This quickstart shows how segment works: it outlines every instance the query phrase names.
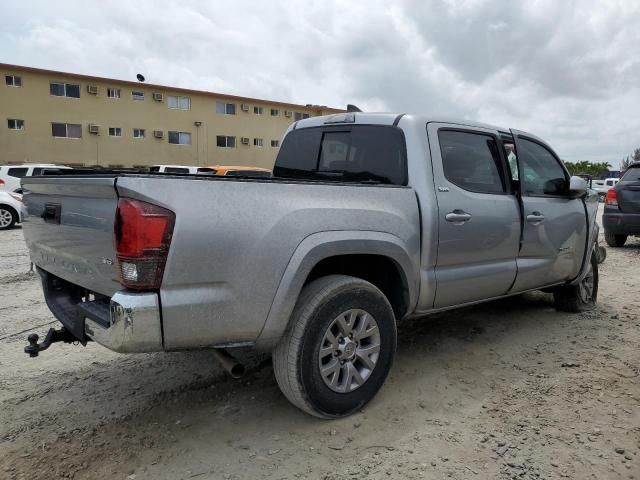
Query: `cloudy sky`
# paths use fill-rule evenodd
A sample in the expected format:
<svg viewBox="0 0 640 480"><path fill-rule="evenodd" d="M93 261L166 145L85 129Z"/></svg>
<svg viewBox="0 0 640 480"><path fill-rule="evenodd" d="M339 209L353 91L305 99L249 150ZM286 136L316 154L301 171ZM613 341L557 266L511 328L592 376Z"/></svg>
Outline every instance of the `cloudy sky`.
<svg viewBox="0 0 640 480"><path fill-rule="evenodd" d="M206 1L38 1L4 2L0 19L0 62L127 79L142 71L150 82L279 100L342 107L351 102L368 111L416 112L465 118L530 131L548 140L564 160L608 161L617 167L621 158L640 144L640 1L634 0L458 0L281 1L210 0Z"/></svg>

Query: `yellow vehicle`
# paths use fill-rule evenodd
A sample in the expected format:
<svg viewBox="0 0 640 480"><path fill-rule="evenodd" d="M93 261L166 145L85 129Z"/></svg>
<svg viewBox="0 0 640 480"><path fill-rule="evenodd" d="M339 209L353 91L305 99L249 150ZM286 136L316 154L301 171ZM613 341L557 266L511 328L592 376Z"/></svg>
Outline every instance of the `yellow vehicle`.
<svg viewBox="0 0 640 480"><path fill-rule="evenodd" d="M265 177L270 177L272 173L271 170L259 167L245 166L214 165L210 167L214 170L214 174L220 176L242 176Z"/></svg>

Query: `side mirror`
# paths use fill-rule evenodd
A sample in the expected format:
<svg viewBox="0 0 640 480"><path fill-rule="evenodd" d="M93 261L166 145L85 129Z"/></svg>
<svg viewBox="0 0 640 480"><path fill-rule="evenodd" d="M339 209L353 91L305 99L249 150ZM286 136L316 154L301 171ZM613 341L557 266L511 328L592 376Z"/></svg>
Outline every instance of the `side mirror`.
<svg viewBox="0 0 640 480"><path fill-rule="evenodd" d="M580 198L586 196L588 188L588 184L586 180L578 176L573 176L570 178L569 189L569 193L572 198Z"/></svg>

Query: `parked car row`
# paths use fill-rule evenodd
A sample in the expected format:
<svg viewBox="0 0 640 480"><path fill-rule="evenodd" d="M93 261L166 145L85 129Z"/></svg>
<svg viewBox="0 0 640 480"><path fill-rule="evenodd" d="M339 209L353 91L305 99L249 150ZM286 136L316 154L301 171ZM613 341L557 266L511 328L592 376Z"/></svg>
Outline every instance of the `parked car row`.
<svg viewBox="0 0 640 480"><path fill-rule="evenodd" d="M603 225L607 244L612 247L622 247L626 243L628 236L640 236L640 163L635 163L630 166L613 188L607 189L603 217Z"/></svg>

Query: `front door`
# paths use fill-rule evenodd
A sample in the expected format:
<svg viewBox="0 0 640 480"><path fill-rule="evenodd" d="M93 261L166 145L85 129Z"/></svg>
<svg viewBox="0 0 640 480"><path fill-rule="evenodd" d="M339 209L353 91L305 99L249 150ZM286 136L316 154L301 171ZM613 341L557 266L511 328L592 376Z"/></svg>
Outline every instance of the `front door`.
<svg viewBox="0 0 640 480"><path fill-rule="evenodd" d="M489 129L429 123L428 130L437 202L439 231L436 267L436 290L434 308L453 306L502 295L508 292L516 277L516 258L518 254L520 235L520 215L518 203L506 174L506 161L501 143L496 131Z"/></svg>
<svg viewBox="0 0 640 480"><path fill-rule="evenodd" d="M569 197L569 175L562 163L551 149L538 139L522 132L512 131L515 143L524 219L522 245L517 259L518 273L516 281L513 287L514 292L523 291L549 285L571 279L578 275L586 248L587 224L585 207L582 199Z"/></svg>

